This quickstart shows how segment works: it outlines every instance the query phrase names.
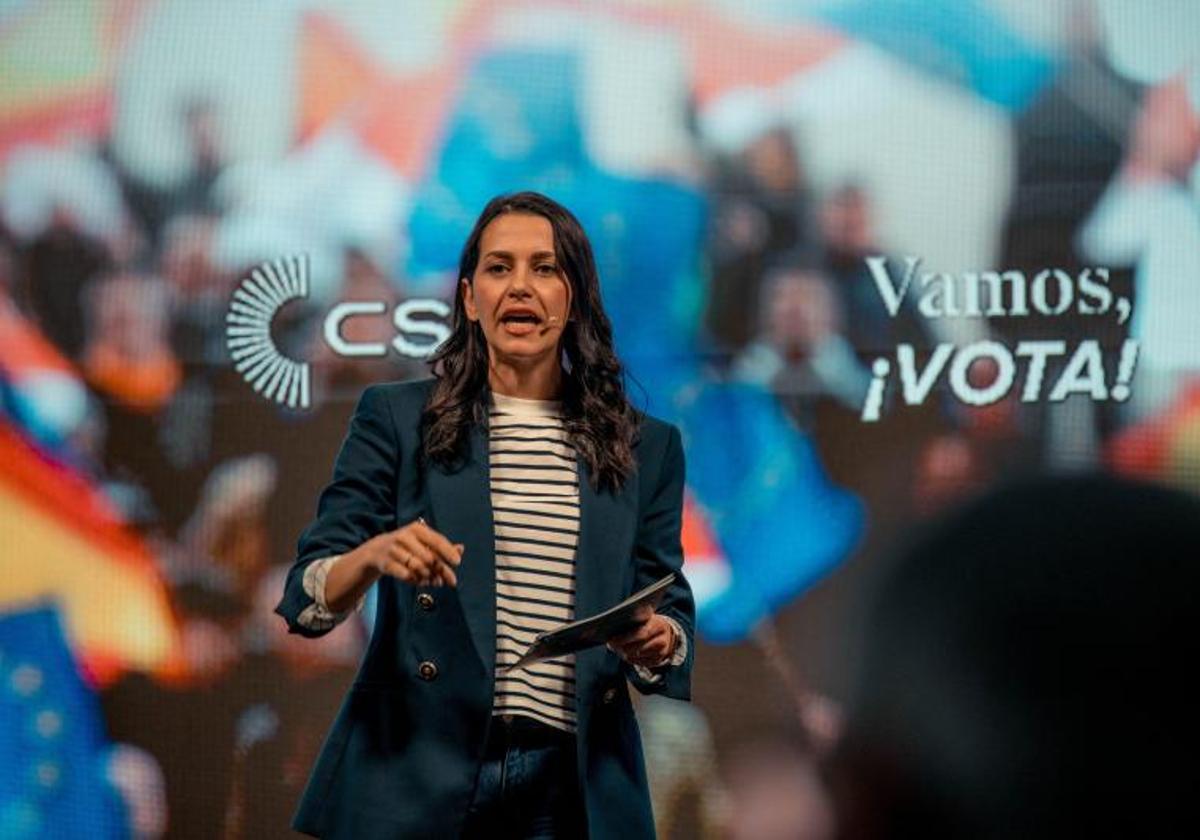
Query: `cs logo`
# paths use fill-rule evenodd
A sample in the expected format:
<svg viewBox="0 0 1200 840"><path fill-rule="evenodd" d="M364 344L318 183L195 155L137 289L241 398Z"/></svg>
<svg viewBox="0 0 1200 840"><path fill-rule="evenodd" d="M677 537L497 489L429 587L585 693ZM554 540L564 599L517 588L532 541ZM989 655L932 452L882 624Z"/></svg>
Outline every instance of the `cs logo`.
<svg viewBox="0 0 1200 840"><path fill-rule="evenodd" d="M308 409L311 404L311 372L309 363L288 358L276 347L271 335L271 324L278 311L289 301L307 298L309 293L309 265L305 256L292 256L262 263L240 282L233 294L226 316L226 343L236 369L258 394L292 408ZM413 317L422 314L443 318L450 316L450 305L438 299L411 299L398 304L393 313L393 322L399 335L390 343L399 354L415 358L427 358L450 334L450 328L442 321ZM358 343L347 341L341 334L341 324L350 317L384 314L388 305L382 301L340 302L326 314L323 326L323 338L334 353L346 357L378 357L386 355L387 346L376 342ZM428 340L412 341L412 335L427 336Z"/></svg>

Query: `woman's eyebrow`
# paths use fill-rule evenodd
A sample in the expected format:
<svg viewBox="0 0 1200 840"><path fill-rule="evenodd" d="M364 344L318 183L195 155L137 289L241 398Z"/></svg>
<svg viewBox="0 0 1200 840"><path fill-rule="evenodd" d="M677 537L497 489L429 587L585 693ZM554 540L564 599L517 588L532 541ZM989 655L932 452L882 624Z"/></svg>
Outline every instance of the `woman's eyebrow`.
<svg viewBox="0 0 1200 840"><path fill-rule="evenodd" d="M494 250L483 254L481 259L494 258L513 260L513 255L510 251ZM531 254L531 259L555 258L555 253L552 251L538 251Z"/></svg>

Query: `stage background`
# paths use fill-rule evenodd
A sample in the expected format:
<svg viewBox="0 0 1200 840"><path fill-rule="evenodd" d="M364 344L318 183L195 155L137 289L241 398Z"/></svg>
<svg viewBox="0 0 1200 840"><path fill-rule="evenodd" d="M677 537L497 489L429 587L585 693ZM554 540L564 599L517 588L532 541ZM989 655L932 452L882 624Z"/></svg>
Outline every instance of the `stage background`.
<svg viewBox="0 0 1200 840"><path fill-rule="evenodd" d="M1200 488L1200 344L1194 325L1200 312L1200 5L1164 0L906 0L643 2L311 0L0 0L0 719L0 836L282 836L316 751L361 656L369 624L356 618L318 642L289 637L271 609L360 394L368 383L427 375L423 360L397 352L394 339L428 344L428 334L393 325L396 305L451 296L458 251L474 217L492 194L529 187L572 207L590 233L634 402L682 427L687 460L686 568L701 604L694 704L638 703L662 837L828 837L831 819L805 728L829 729L854 677L857 617L889 555L925 520L979 490L1023 474L1100 468ZM267 322L288 387L241 370L230 302L255 268L272 261L297 291ZM921 400L901 381L901 345L912 348L919 373L943 345L992 348L953 389L951 362ZM1017 272L1028 283L1027 315L1009 291L982 314L947 312L947 295L983 272ZM1026 395L1030 357L1017 354L1013 386L986 406L964 401L1004 375L1003 353L1031 341L1061 341L1038 392ZM342 322L344 341L379 344L378 355L345 355L325 324L344 301L376 302L378 312ZM870 258L897 284L918 260L907 297L890 313ZM1083 273L1104 278L1111 308L1084 294ZM881 357L891 367L873 404L872 373ZM1098 363L1069 361L1089 341Z"/></svg>

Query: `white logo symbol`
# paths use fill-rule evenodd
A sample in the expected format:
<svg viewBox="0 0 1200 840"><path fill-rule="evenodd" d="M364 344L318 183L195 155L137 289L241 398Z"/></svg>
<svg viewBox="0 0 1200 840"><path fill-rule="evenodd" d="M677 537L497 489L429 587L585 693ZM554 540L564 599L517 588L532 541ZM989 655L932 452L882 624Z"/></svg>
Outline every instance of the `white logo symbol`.
<svg viewBox="0 0 1200 840"><path fill-rule="evenodd" d="M309 266L306 257L297 256L265 262L251 272L234 291L226 319L226 343L237 370L262 396L293 408L307 409L310 405L310 371L308 363L295 361L282 354L271 339L271 323L277 312L290 300L307 298L309 291Z"/></svg>
<svg viewBox="0 0 1200 840"><path fill-rule="evenodd" d="M306 256L294 256L261 263L234 291L226 317L226 343L237 370L256 391L269 399L292 408L308 409L311 404L311 374L309 364L286 357L275 345L271 337L271 323L278 312L288 301L307 298L309 294L309 264ZM396 305L392 313L392 322L397 334L389 344L400 356L426 360L452 332L443 320L451 315L451 305L435 298L407 299ZM388 304L382 301L351 301L337 304L324 316L323 338L335 355L343 357L384 357L388 351L388 344L376 341L351 341L342 334L343 324L352 318L381 316L387 313Z"/></svg>

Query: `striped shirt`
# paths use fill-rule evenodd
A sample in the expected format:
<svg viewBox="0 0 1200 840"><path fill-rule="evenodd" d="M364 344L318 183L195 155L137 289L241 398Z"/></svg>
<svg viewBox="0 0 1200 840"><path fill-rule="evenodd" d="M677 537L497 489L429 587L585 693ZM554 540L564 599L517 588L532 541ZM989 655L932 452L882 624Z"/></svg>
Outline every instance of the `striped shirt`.
<svg viewBox="0 0 1200 840"><path fill-rule="evenodd" d="M505 675L500 671L518 658L541 632L573 619L575 602L575 560L579 529L579 482L575 452L561 418L561 404L555 401L523 399L493 392L489 414L490 490L495 530L496 610L496 674L493 714L520 714L570 732L575 730L575 664L573 655L546 660Z"/></svg>

